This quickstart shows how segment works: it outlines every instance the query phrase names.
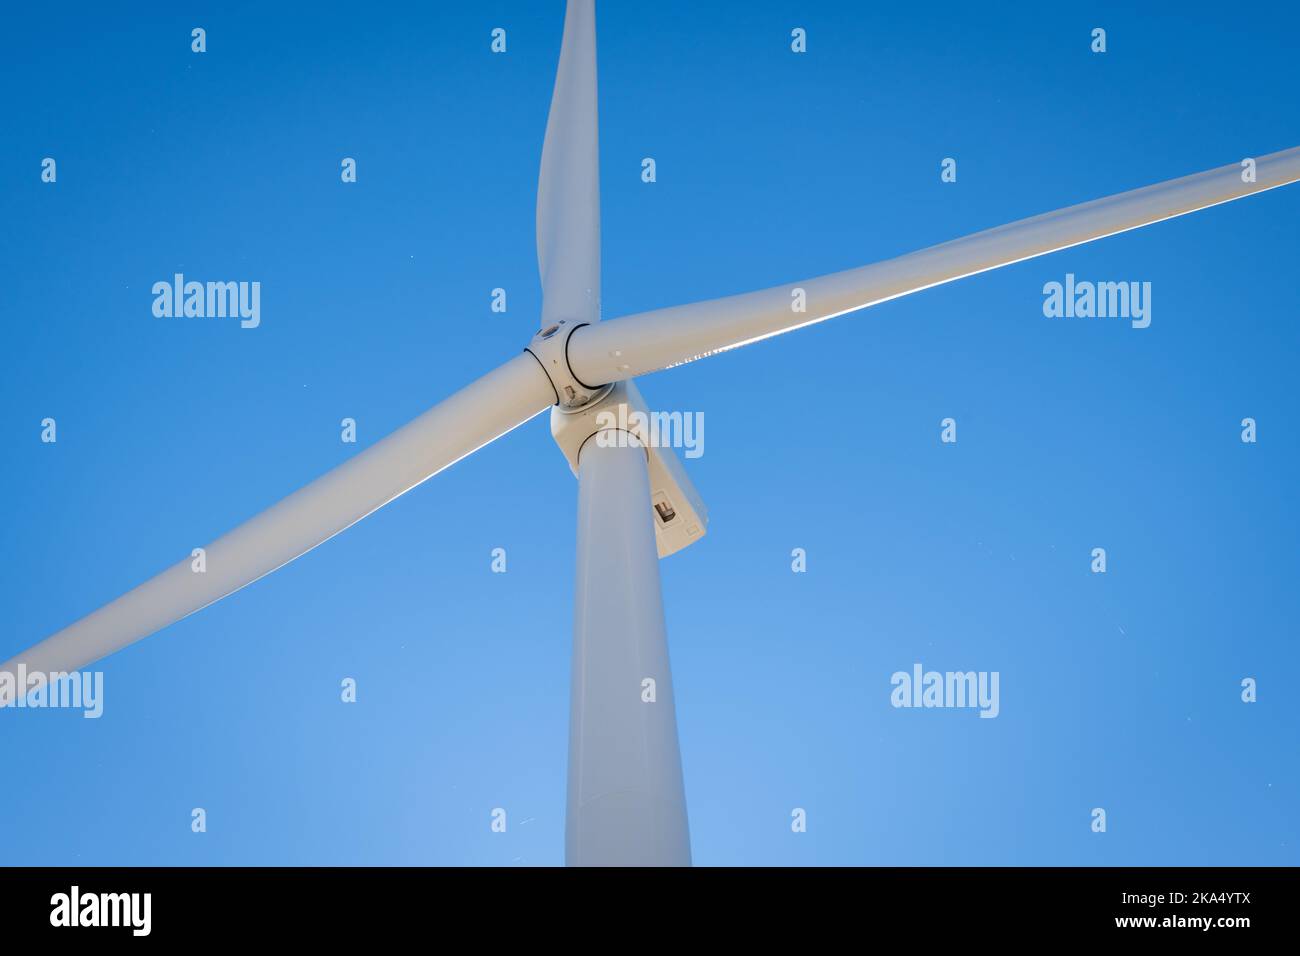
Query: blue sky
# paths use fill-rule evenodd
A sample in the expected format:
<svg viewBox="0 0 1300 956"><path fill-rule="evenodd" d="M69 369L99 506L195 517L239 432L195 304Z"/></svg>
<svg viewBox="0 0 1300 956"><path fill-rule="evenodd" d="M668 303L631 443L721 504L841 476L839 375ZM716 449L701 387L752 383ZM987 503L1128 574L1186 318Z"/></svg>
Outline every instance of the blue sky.
<svg viewBox="0 0 1300 956"><path fill-rule="evenodd" d="M1297 649L1297 228L1300 187L1291 187L918 294L781 338L638 380L651 406L705 414L705 454L687 466L711 513L708 538L661 564L694 854L699 864L1297 864ZM115 12L98 5L12 8L0 41L3 304L0 438L4 510L1 660L100 606L353 454L525 346L540 309L533 231L536 178L561 29L562 3L378 6L324 5L291 14L250 3ZM0 864L558 864L562 859L576 485L541 416L278 573L105 661L105 715L9 710L0 722ZM857 266L1036 213L1300 144L1300 105L1293 95L1295 6L1190 4L1156 14L1119 4L663 4L599 8L604 314L611 317ZM999 671L1001 715L890 707L890 674L919 662L928 669ZM178 271L196 279L261 281L261 325L152 316L150 286ZM1152 324L1043 317L1042 286L1065 277L1152 282ZM339 442L341 418L357 419L359 446ZM359 702L340 704L339 681L357 679ZM357 158L358 183L339 182L343 156ZM958 420L958 443L939 443L942 418ZM508 313L489 311L492 288L508 289ZM958 159L958 182L939 182L942 158ZM1258 679L1258 703L1240 701L1242 677ZM790 53L794 26L808 30L808 53ZM489 831L492 808L508 810L507 833ZM207 29L207 53L190 52L192 27ZM1090 573L1092 548L1107 550L1107 574ZM39 441L44 417L58 420L57 444ZM190 832L193 807L208 811L208 833ZM496 26L507 29L507 54L487 49ZM490 573L495 547L507 549L509 573ZM1091 808L1107 809L1107 833L1090 831ZM1258 443L1239 440L1245 416L1258 420ZM1095 26L1107 29L1107 53L1088 50ZM58 160L56 184L39 181L45 156ZM808 832L791 833L793 807L808 811ZM640 182L644 156L656 158L658 182ZM794 547L807 549L807 573L790 572Z"/></svg>

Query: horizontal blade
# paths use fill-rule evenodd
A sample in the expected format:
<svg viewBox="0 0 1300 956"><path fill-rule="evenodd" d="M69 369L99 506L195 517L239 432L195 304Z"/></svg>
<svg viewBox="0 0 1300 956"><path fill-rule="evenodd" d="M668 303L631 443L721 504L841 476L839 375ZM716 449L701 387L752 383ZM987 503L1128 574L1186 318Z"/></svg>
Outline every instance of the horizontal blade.
<svg viewBox="0 0 1300 956"><path fill-rule="evenodd" d="M599 320L600 276L600 242L595 13L593 0L568 0L561 51L542 153L537 206L537 249L543 296L541 328L564 319L591 323Z"/></svg>
<svg viewBox="0 0 1300 956"><path fill-rule="evenodd" d="M1245 168L1235 164L1037 216L872 265L745 294L652 311L611 320L575 331L567 344L571 369L581 382L602 384L685 363L953 280L1157 222L1300 180L1300 150L1299 146L1255 160L1255 180L1244 183ZM806 311L795 311L800 288Z"/></svg>
<svg viewBox="0 0 1300 956"><path fill-rule="evenodd" d="M28 674L45 675L78 670L224 597L304 554L425 480L537 414L554 402L554 390L534 357L523 354L467 386L395 432L212 543L205 550L205 571L196 573L189 557L119 598L0 665L15 677L0 681L0 708L11 702L20 664Z"/></svg>

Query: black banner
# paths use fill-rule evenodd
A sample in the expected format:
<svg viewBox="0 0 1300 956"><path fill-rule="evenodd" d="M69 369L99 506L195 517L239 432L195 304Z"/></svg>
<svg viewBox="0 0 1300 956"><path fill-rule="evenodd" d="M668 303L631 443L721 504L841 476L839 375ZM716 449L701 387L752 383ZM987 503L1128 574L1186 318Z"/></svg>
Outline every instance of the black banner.
<svg viewBox="0 0 1300 956"><path fill-rule="evenodd" d="M681 922L705 920L710 926L743 936L785 924L787 930L846 928L855 934L917 932L926 940L965 936L971 939L1134 937L1147 942L1205 939L1218 943L1295 936L1297 879L1295 869L1155 868L941 868L632 870L347 868L0 868L0 921L6 945L21 940L96 943L102 940L188 942L399 940L433 930L450 941L466 930L488 931L494 941L505 934L542 932L536 943L560 930L559 920L573 921L580 936L595 926L641 938Z"/></svg>

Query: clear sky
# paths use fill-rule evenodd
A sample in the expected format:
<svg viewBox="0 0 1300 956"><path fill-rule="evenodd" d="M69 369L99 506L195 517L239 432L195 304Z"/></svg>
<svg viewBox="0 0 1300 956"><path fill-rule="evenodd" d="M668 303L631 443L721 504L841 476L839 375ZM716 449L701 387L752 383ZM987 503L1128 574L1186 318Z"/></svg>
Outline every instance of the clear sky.
<svg viewBox="0 0 1300 956"><path fill-rule="evenodd" d="M712 518L707 539L661 564L694 855L699 864L1297 864L1297 697L1297 346L1298 185L918 294L638 382L651 406L705 415L704 456L686 464ZM535 181L563 22L561 2L318 6L286 14L259 2L114 10L102 4L13 5L0 38L0 260L4 659L117 596L342 461L522 348L537 325ZM103 662L105 712L7 711L0 715L0 864L555 864L562 862L576 485L541 416L274 575ZM1299 145L1294 4L1180 4L1160 14L1123 4L698 3L694 0L598 8L605 317L787 282L878 260L1036 213ZM261 282L261 323L154 317L150 286L179 272L193 279ZM1000 711L892 708L890 676L914 666L999 673ZM1043 316L1043 286L1070 273L1081 280L1151 282L1151 323ZM342 418L357 420L359 444L340 442ZM507 53L489 52L492 28L507 30ZM358 703L339 701L344 677L358 681ZM207 52L191 53L191 28L207 29ZM357 160L358 182L340 182L342 158ZM807 29L807 53L790 51L792 28ZM1107 29L1107 52L1090 52L1092 28ZM207 833L191 833L191 809L207 810ZM507 289L508 312L489 310L494 287ZM957 182L939 181L943 158L957 159ZM656 158L657 183L641 182L642 158ZM939 441L945 417L957 420L957 443ZM1244 417L1257 420L1258 442L1240 441ZM57 160L57 182L41 182L42 158ZM507 549L508 573L490 571L496 547ZM807 573L791 572L792 549L806 549ZM806 809L807 833L791 832L792 809ZM489 830L495 807L508 811L504 835ZM40 441L45 417L57 420L57 443ZM1107 550L1107 573L1089 570L1096 547ZM1241 701L1245 677L1258 681L1258 702ZM1092 808L1106 809L1107 832L1092 832Z"/></svg>

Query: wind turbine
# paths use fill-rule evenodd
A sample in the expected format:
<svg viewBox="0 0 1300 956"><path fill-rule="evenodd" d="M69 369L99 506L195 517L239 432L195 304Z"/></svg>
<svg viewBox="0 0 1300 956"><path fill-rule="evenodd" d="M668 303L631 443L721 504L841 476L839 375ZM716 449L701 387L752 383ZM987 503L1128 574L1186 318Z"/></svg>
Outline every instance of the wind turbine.
<svg viewBox="0 0 1300 956"><path fill-rule="evenodd" d="M626 410L645 410L633 377L712 355L963 277L1171 218L1300 180L1300 146L1255 159L1253 179L1238 163L1033 217L875 264L754 292L601 321L596 61L594 0L568 0L562 48L543 148L537 206L537 247L543 294L541 327L525 350L356 456L208 545L202 573L187 559L0 665L13 678L0 682L0 708L57 674L78 670L229 595L307 552L434 475L550 407L552 432L578 478L578 531L565 859L571 864L687 865L690 861L689 837L657 560L704 537L707 514L670 449L656 448L643 429L608 424L633 420ZM655 689L652 702L644 696L647 678ZM796 290L802 290L803 310L795 311Z"/></svg>

